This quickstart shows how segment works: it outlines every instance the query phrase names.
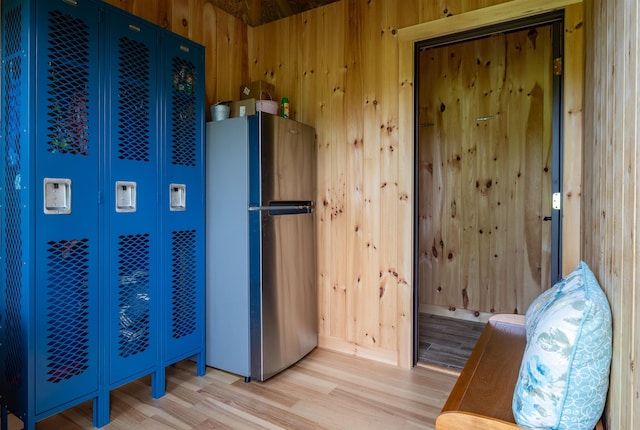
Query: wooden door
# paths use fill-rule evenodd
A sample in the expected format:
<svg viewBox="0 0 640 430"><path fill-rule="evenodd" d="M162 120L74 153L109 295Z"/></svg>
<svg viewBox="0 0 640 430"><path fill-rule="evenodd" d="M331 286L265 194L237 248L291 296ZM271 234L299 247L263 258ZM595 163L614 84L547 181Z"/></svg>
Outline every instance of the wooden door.
<svg viewBox="0 0 640 430"><path fill-rule="evenodd" d="M524 313L532 300L550 285L552 224L543 218L551 215L552 171L553 66L552 27L548 26L497 35L475 40L421 50L419 58L419 89L418 208L418 280L420 307L433 306L459 314L506 313Z"/></svg>

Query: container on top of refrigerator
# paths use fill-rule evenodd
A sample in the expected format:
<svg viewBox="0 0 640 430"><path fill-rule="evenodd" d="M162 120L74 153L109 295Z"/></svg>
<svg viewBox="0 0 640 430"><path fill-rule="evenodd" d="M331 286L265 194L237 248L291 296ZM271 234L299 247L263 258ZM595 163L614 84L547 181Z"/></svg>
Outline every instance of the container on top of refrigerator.
<svg viewBox="0 0 640 430"><path fill-rule="evenodd" d="M266 82L266 81L259 80L251 82L240 87L240 100L244 100L253 98L257 100L273 100L275 96L275 90L274 85Z"/></svg>
<svg viewBox="0 0 640 430"><path fill-rule="evenodd" d="M256 99L245 99L247 100L234 101L230 103L230 118L243 117L254 115L256 112Z"/></svg>
<svg viewBox="0 0 640 430"><path fill-rule="evenodd" d="M211 111L211 117L213 121L218 121L223 120L229 118L231 109L230 105L231 101L225 101L223 102L219 102L215 104L210 107Z"/></svg>

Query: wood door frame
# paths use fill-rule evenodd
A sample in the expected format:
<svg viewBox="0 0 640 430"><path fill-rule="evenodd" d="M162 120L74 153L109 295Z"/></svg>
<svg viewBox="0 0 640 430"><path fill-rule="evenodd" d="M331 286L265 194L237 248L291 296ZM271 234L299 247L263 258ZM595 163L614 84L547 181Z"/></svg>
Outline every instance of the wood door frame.
<svg viewBox="0 0 640 430"><path fill-rule="evenodd" d="M555 11L564 11L567 30L564 34L564 45L566 49L564 59L564 75L572 77L565 82L562 92L564 126L562 136L564 152L573 156L562 158L563 176L563 186L562 205L564 214L561 222L564 239L561 250L562 260L561 274L565 275L571 271L580 260L580 229L583 117L582 111L584 72L584 33L582 23L584 11L582 0L513 0L504 3L405 28L398 30L399 56L399 138L401 155L413 168L415 161L415 150L416 122L414 105L415 101L415 44L427 40L509 23ZM400 178L399 182L409 193L405 201L412 204L403 206L399 218L410 224L399 228L398 234L407 235L405 246L399 250L399 260L404 272L414 274L411 288L402 290L402 308L398 310L404 317L400 319L398 330L398 365L408 368L416 364L417 352L415 342L417 331L417 302L415 298L415 261L414 236L415 214L415 167Z"/></svg>

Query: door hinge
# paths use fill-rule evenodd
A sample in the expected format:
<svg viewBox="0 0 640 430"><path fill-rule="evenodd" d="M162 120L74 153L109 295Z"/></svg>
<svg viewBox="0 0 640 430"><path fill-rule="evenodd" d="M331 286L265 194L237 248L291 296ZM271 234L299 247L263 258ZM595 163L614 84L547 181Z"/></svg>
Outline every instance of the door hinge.
<svg viewBox="0 0 640 430"><path fill-rule="evenodd" d="M563 62L563 58L562 57L558 57L553 60L553 71L556 76L562 75Z"/></svg>
<svg viewBox="0 0 640 430"><path fill-rule="evenodd" d="M561 193L559 192L555 192L557 193L553 193L552 198L552 208L555 210L560 210L561 208Z"/></svg>

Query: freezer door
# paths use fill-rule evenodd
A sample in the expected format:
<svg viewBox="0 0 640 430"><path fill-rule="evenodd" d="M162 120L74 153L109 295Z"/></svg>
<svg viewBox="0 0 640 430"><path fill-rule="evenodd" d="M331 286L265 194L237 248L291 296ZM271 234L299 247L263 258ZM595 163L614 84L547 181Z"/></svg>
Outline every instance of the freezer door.
<svg viewBox="0 0 640 430"><path fill-rule="evenodd" d="M256 221L259 217L262 228L262 284L252 283L252 288L260 289L261 303L258 308L252 306L252 363L251 378L264 380L293 364L312 350L317 344L317 313L316 260L314 238L313 213L270 215L268 211L257 211L250 214Z"/></svg>
<svg viewBox="0 0 640 430"><path fill-rule="evenodd" d="M268 114L260 114L259 118L261 131L260 136L260 144L261 160L260 173L261 199L259 205L268 206L272 201L314 200L316 184L315 165L316 161L315 152L315 132L313 128L295 121Z"/></svg>

